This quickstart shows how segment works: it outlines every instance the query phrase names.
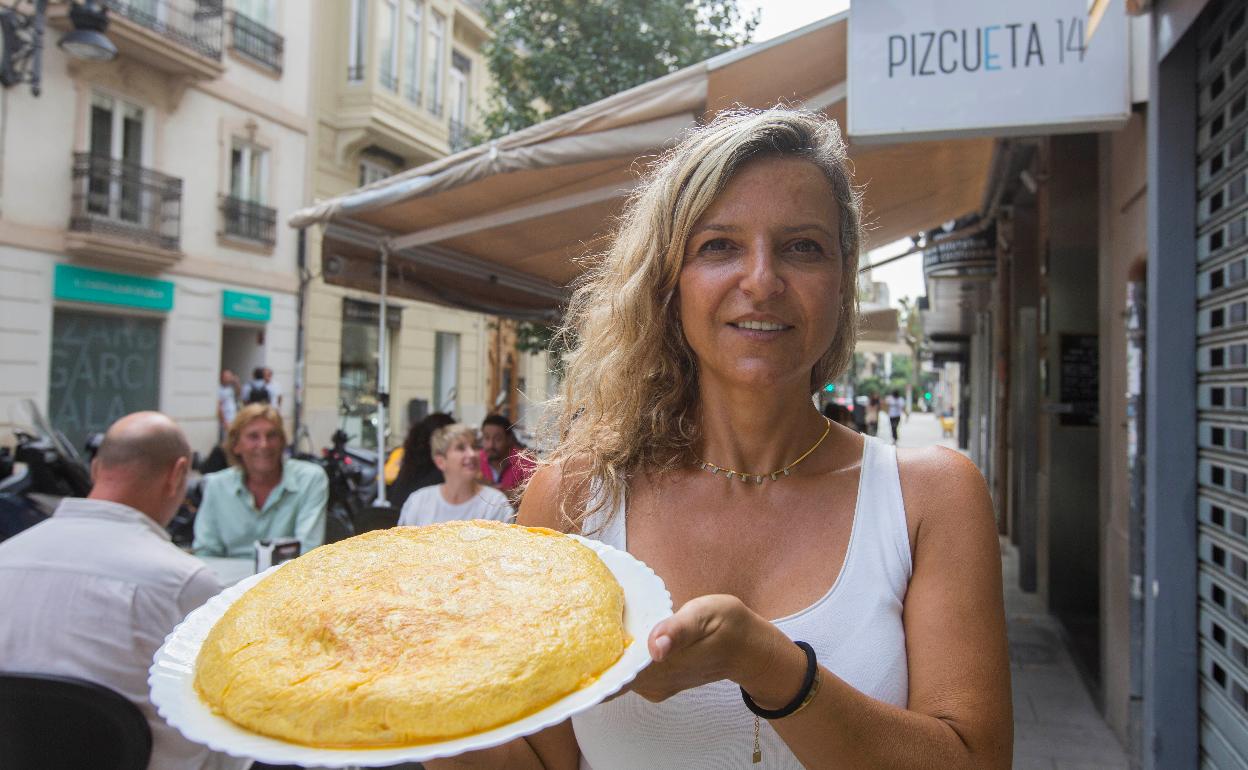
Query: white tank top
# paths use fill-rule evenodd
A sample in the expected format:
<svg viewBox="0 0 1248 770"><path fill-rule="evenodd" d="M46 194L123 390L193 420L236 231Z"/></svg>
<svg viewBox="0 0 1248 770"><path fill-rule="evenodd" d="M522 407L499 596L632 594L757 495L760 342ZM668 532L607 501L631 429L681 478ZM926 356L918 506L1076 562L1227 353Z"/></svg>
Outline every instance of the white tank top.
<svg viewBox="0 0 1248 770"><path fill-rule="evenodd" d="M841 572L827 593L806 609L772 622L791 638L812 644L820 664L860 691L880 701L904 708L908 702L908 673L902 615L903 600L913 568L895 449L877 438L865 437L861 475L850 540ZM724 680L681 692L661 703L650 702L631 692L573 717L573 725L582 756L581 770L663 770L723 770L727 768L803 768L765 719L761 726L762 765L752 765L754 716L743 704L737 684ZM625 513L621 504L610 518L601 512L587 519L582 531L616 548L627 551Z"/></svg>

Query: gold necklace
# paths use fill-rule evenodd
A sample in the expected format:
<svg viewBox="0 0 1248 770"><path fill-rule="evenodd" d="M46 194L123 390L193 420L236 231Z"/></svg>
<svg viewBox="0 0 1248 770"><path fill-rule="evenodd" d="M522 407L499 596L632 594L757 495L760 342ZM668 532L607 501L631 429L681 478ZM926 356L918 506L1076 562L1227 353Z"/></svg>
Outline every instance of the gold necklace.
<svg viewBox="0 0 1248 770"><path fill-rule="evenodd" d="M795 460L775 471L765 474L749 474L716 465L705 460L701 461L699 467L710 472L714 475L724 472L726 478L730 480L735 476L744 481L751 479L757 484L761 484L764 479L768 477L774 481L790 475L790 471L815 451L829 434L832 422L829 418L825 417L826 425L825 430L819 439L805 452Z"/></svg>

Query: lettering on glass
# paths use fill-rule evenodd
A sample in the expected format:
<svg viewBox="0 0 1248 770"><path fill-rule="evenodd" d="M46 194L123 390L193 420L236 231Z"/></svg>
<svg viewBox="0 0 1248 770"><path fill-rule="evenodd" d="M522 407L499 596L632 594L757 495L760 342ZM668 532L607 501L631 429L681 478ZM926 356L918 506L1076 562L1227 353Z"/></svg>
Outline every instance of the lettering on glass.
<svg viewBox="0 0 1248 770"><path fill-rule="evenodd" d="M161 321L154 319L126 317L57 309L54 316L49 393L49 411L52 422L76 446L81 447L88 434L103 431L118 418L133 411L158 408Z"/></svg>

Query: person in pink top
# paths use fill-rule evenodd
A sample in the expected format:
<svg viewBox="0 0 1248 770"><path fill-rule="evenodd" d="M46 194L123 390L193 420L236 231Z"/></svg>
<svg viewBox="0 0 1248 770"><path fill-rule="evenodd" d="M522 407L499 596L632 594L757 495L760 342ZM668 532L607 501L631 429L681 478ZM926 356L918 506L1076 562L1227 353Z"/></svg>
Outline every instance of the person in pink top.
<svg viewBox="0 0 1248 770"><path fill-rule="evenodd" d="M516 438L512 424L503 415L491 414L482 421L481 433L480 468L484 483L505 492L510 492L523 485L533 471L534 464L525 451L525 446Z"/></svg>

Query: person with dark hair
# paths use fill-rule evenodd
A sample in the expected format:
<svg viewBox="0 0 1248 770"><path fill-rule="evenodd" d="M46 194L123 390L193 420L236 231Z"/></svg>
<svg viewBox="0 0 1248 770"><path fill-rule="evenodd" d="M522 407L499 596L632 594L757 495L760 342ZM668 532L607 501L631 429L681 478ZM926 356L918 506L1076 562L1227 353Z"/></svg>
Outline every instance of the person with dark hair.
<svg viewBox="0 0 1248 770"><path fill-rule="evenodd" d="M506 492L522 486L527 480L533 469L533 464L525 452L525 446L519 442L514 431L514 427L506 417L498 414L491 414L484 418L481 429L481 442L480 461L481 473L485 483Z"/></svg>
<svg viewBox="0 0 1248 770"><path fill-rule="evenodd" d="M829 402L825 407L823 411L824 416L833 422L851 429L858 433L858 428L854 420L853 413L845 405L833 402Z"/></svg>
<svg viewBox="0 0 1248 770"><path fill-rule="evenodd" d="M402 462L396 478L388 489L387 499L392 507L401 508L411 494L421 488L443 483L444 479L442 471L435 464L431 449L431 437L435 431L456 422L451 415L441 412L433 412L411 426L402 448Z"/></svg>
<svg viewBox="0 0 1248 770"><path fill-rule="evenodd" d="M186 770L202 768L213 756L208 749L188 740L158 717L149 699L147 677L154 653L179 621L222 589L206 564L173 546L165 529L185 497L191 451L185 435L173 419L156 412L139 412L122 417L109 428L92 463L93 488L88 498L65 498L51 518L0 543L0 669L77 677L108 687L134 703L145 716L152 732L151 768Z"/></svg>
<svg viewBox="0 0 1248 770"><path fill-rule="evenodd" d="M898 430L901 419L906 409L906 404L904 399L899 390L893 390L887 399L887 412L891 428L892 438L893 443L896 444L898 440Z"/></svg>
<svg viewBox="0 0 1248 770"><path fill-rule="evenodd" d="M272 395L266 382L265 367L256 367L253 371L253 378L242 387L242 401L244 405L257 404L269 404L272 400Z"/></svg>

